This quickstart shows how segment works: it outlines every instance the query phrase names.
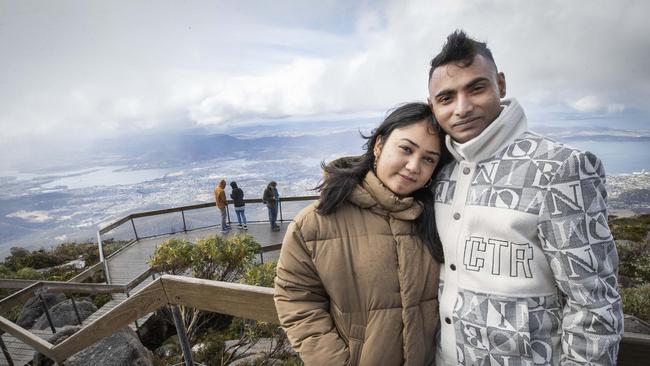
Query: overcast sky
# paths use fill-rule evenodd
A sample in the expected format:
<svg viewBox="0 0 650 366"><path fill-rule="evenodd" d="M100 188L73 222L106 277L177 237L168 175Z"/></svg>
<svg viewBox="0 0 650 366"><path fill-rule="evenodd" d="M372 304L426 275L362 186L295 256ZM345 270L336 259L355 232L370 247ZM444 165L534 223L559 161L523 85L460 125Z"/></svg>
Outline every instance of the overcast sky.
<svg viewBox="0 0 650 366"><path fill-rule="evenodd" d="M576 118L646 118L650 113L650 2L641 0L527 1L295 1L62 1L0 0L0 144L21 143L38 139L83 138L202 126L230 127L248 123L281 119L305 120L324 117L380 115L400 101L426 100L428 61L439 51L447 34L457 28L464 28L471 36L488 42L498 65L506 75L509 96L518 98L530 112L541 116L546 110Z"/></svg>

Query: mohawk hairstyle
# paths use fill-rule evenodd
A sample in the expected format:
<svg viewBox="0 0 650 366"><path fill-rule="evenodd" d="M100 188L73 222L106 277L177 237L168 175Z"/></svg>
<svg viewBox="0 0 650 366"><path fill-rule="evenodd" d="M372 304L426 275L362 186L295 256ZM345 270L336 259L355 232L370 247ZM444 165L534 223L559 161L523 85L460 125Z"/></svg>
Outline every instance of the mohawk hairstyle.
<svg viewBox="0 0 650 366"><path fill-rule="evenodd" d="M429 81L435 68L454 62L453 63L461 68L468 67L472 64L476 55L480 55L484 57L492 63L496 67L492 54L485 42L480 42L468 37L466 33L462 30L456 30L447 37L447 41L440 52L431 61L431 67L429 71Z"/></svg>

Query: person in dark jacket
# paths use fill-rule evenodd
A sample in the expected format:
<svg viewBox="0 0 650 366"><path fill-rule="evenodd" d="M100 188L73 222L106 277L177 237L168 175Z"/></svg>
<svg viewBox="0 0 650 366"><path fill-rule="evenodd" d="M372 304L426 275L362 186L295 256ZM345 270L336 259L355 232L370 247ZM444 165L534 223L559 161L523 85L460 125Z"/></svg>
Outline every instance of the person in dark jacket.
<svg viewBox="0 0 650 366"><path fill-rule="evenodd" d="M269 220L271 227L272 231L280 231L280 226L276 224L278 209L279 194L277 190L277 184L275 181L271 181L266 188L263 194L263 201L266 205L268 210Z"/></svg>
<svg viewBox="0 0 650 366"><path fill-rule="evenodd" d="M230 183L232 190L231 195L230 195L234 203L235 210L239 224L237 228L247 230L247 223L245 213L244 193L242 189L238 187L235 181L233 181Z"/></svg>

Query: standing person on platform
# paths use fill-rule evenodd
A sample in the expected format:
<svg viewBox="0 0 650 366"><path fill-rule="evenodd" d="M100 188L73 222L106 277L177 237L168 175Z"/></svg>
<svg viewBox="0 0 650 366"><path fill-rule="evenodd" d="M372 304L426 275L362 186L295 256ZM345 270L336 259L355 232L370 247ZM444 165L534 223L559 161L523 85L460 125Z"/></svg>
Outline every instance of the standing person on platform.
<svg viewBox="0 0 650 366"><path fill-rule="evenodd" d="M528 131L525 112L516 99L505 99L506 83L504 74L498 70L491 52L484 43L471 39L462 30L450 34L441 52L432 59L429 75L429 104L441 128L447 132L446 144L455 160L443 167L434 182L436 222L444 250L445 264L441 272L440 316L442 320L436 365L615 365L623 327L623 316L617 282L618 256L608 225L604 168L600 160L590 152L584 152Z"/></svg>
<svg viewBox="0 0 650 366"><path fill-rule="evenodd" d="M227 212L226 208L227 204L227 200L225 192L226 184L226 180L221 180L217 187L216 187L214 192L215 196L216 205L220 212L221 216L221 224L222 232L226 232L231 229L227 222Z"/></svg>
<svg viewBox="0 0 650 366"><path fill-rule="evenodd" d="M269 220L271 227L271 231L280 231L280 226L276 224L277 217L278 213L279 195L277 188L277 184L275 181L271 181L267 186L263 194L263 201L266 205L268 210Z"/></svg>
<svg viewBox="0 0 650 366"><path fill-rule="evenodd" d="M238 187L235 181L232 181L230 184L232 189L231 196L235 209L238 221L238 228L240 229L247 230L247 223L245 213L244 193L242 189Z"/></svg>
<svg viewBox="0 0 650 366"><path fill-rule="evenodd" d="M445 155L439 130L426 103L409 103L396 108L367 139L366 151L362 156L342 158L324 166L325 174L320 189L320 199L299 212L287 229L277 267L274 298L279 319L293 347L307 366L318 365L386 366L409 365L426 366L435 364L435 334L438 323L438 275L442 251L433 222L433 194L429 185L438 164Z"/></svg>

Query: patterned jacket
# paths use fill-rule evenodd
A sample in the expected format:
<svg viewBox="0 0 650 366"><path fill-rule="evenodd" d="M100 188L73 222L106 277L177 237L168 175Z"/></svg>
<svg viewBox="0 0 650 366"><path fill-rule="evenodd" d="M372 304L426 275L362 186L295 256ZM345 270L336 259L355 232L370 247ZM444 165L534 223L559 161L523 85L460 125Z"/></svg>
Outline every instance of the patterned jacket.
<svg viewBox="0 0 650 366"><path fill-rule="evenodd" d="M437 365L615 365L623 324L623 316L617 282L618 257L607 221L605 174L600 159L588 152L582 152L547 138L528 132L525 114L515 99L502 101L504 108L499 117L477 137L463 144L454 143L447 135L447 145L456 160L443 168L435 182L436 220L444 249L445 263L441 272L440 297L441 325L437 358Z"/></svg>

